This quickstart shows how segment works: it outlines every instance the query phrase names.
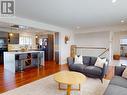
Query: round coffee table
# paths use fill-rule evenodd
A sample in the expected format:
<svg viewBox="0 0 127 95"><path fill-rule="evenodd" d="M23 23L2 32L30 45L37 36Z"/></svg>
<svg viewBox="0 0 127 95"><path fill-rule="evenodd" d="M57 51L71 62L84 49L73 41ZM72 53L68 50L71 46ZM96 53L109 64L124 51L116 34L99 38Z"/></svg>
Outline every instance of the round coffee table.
<svg viewBox="0 0 127 95"><path fill-rule="evenodd" d="M67 86L67 95L70 95L71 90L80 90L80 84L84 81L86 80L86 76L80 73L71 71L61 71L57 73L54 75L55 82L56 80L59 84L59 89L62 90L60 87L60 84L66 84ZM71 85L77 85L78 84L79 85L79 89L71 89Z"/></svg>

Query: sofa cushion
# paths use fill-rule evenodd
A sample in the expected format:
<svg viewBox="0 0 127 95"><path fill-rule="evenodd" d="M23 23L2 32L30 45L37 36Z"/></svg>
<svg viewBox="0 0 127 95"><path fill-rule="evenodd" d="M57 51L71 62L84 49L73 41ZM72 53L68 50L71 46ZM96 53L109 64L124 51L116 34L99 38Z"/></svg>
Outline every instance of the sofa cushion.
<svg viewBox="0 0 127 95"><path fill-rule="evenodd" d="M127 95L127 89L126 88L115 85L110 84L103 95Z"/></svg>
<svg viewBox="0 0 127 95"><path fill-rule="evenodd" d="M99 57L98 57L96 61L95 66L102 68L103 68L104 63L105 65L106 59L107 58L102 59Z"/></svg>
<svg viewBox="0 0 127 95"><path fill-rule="evenodd" d="M86 66L87 65L79 64L71 64L70 66L69 64L69 69L73 71L75 71L82 72L83 70Z"/></svg>
<svg viewBox="0 0 127 95"><path fill-rule="evenodd" d="M125 68L122 74L122 77L127 79L127 68Z"/></svg>
<svg viewBox="0 0 127 95"><path fill-rule="evenodd" d="M115 66L115 75L122 76L123 71L125 70L126 66L122 65L123 66Z"/></svg>
<svg viewBox="0 0 127 95"><path fill-rule="evenodd" d="M102 69L100 67L92 66L87 66L87 67L83 69L83 71L85 74L89 74L99 76L102 74Z"/></svg>
<svg viewBox="0 0 127 95"><path fill-rule="evenodd" d="M91 57L90 64L90 65L94 65L97 59L97 57Z"/></svg>
<svg viewBox="0 0 127 95"><path fill-rule="evenodd" d="M83 64L83 57L80 55L75 55L75 60L74 64Z"/></svg>
<svg viewBox="0 0 127 95"><path fill-rule="evenodd" d="M90 62L90 59L92 59L88 56L83 56L83 64L88 66Z"/></svg>
<svg viewBox="0 0 127 95"><path fill-rule="evenodd" d="M110 84L111 84L123 87L127 88L127 79L124 78L119 76L114 76L110 82Z"/></svg>

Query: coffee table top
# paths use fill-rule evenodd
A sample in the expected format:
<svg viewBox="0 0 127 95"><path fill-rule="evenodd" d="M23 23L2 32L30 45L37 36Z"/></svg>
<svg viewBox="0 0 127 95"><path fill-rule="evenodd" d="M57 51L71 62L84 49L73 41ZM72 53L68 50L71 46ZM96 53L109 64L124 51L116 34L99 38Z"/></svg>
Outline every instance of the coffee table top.
<svg viewBox="0 0 127 95"><path fill-rule="evenodd" d="M56 81L60 83L74 85L75 84L79 84L86 80L86 76L80 73L72 71L61 71L57 73L54 75L55 82Z"/></svg>

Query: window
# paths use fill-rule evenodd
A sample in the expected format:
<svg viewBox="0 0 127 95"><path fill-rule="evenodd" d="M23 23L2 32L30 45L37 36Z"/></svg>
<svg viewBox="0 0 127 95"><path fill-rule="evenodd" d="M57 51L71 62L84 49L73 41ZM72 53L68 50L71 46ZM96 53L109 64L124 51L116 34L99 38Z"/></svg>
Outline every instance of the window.
<svg viewBox="0 0 127 95"><path fill-rule="evenodd" d="M19 43L22 45L32 45L32 36L21 36L19 39Z"/></svg>
<svg viewBox="0 0 127 95"><path fill-rule="evenodd" d="M120 39L120 44L127 44L127 39Z"/></svg>

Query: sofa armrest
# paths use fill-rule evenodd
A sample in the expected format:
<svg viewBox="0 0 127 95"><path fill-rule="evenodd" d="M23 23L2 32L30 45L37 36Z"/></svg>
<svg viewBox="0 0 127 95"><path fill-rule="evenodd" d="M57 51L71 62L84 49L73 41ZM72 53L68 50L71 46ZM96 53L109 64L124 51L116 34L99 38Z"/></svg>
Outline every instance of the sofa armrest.
<svg viewBox="0 0 127 95"><path fill-rule="evenodd" d="M73 64L74 64L74 58L70 57L67 58L67 63L68 65Z"/></svg>
<svg viewBox="0 0 127 95"><path fill-rule="evenodd" d="M103 64L102 73L102 78L103 78L105 74L106 76L108 69L108 64Z"/></svg>
<svg viewBox="0 0 127 95"><path fill-rule="evenodd" d="M124 65L120 66L115 66L115 75L120 76L122 76L122 74L124 70L126 67L127 66L122 66Z"/></svg>

